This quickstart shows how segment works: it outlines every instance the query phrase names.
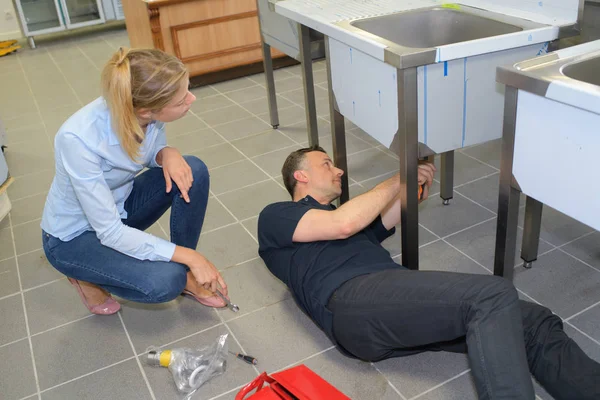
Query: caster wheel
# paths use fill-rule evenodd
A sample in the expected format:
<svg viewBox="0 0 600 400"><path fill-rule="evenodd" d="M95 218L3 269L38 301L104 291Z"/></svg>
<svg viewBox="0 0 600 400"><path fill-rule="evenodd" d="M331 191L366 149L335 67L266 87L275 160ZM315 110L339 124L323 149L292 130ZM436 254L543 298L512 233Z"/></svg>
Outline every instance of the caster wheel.
<svg viewBox="0 0 600 400"><path fill-rule="evenodd" d="M533 262L529 262L525 261L523 263L523 267L527 269L531 269L533 265Z"/></svg>
<svg viewBox="0 0 600 400"><path fill-rule="evenodd" d="M443 205L447 205L446 206L450 204L450 199L444 199L443 201Z"/></svg>

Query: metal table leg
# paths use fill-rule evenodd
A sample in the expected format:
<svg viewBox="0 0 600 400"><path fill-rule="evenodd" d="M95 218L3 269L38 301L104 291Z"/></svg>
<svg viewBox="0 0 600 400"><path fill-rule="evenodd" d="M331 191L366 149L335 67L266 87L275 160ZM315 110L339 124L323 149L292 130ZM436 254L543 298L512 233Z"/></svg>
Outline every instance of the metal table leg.
<svg viewBox="0 0 600 400"><path fill-rule="evenodd" d="M453 180L454 166L454 151L450 151L441 154L441 187L440 196L443 200L443 205L448 205L450 201L453 197L453 186L454 178Z"/></svg>
<svg viewBox="0 0 600 400"><path fill-rule="evenodd" d="M401 225L402 247L402 265L408 268L417 270L419 266L418 225L418 158L419 154L417 108L418 103L417 94L417 68L412 68L397 70L398 84L398 130L397 135L399 139L400 171L401 188L400 192L401 200Z"/></svg>
<svg viewBox="0 0 600 400"><path fill-rule="evenodd" d="M519 208L520 192L513 184L513 177L512 172L513 168L515 133L517 113L517 106L518 92L516 88L506 86L505 98L501 166L500 176L499 197L495 251L494 274L512 280L514 272L514 263L516 248L517 229Z"/></svg>
<svg viewBox="0 0 600 400"><path fill-rule="evenodd" d="M310 43L309 28L301 24L298 24L300 54L302 70L302 75L304 88L305 106L308 133L309 137L309 146L319 144L315 95L312 65L312 57Z"/></svg>
<svg viewBox="0 0 600 400"><path fill-rule="evenodd" d="M276 97L274 77L271 50L271 46L262 41L263 62L265 78L268 95L267 97L270 116L270 121L273 128L278 128L279 124L277 104Z"/></svg>
<svg viewBox="0 0 600 400"><path fill-rule="evenodd" d="M345 135L345 125L343 115L337 110L335 96L332 88L331 69L330 63L328 38L326 36L324 41L325 45L326 58L327 66L329 97L330 122L332 135L333 159L335 165L344 171L342 178L342 193L338 203L343 204L349 200L349 187L348 178L347 155Z"/></svg>
<svg viewBox="0 0 600 400"><path fill-rule="evenodd" d="M530 197L527 197L526 202L523 237L522 244L521 257L524 261L523 267L527 268L531 268L534 261L537 260L540 234L543 205L542 203Z"/></svg>

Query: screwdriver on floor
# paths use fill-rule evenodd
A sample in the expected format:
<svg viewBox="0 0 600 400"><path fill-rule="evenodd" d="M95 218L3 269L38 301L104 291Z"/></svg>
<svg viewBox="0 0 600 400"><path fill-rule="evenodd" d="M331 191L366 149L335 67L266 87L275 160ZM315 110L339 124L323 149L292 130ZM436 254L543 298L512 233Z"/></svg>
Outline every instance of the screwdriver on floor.
<svg viewBox="0 0 600 400"><path fill-rule="evenodd" d="M257 365L257 359L251 356L242 354L240 353L235 353L231 351L228 351L237 358L249 364L253 365Z"/></svg>

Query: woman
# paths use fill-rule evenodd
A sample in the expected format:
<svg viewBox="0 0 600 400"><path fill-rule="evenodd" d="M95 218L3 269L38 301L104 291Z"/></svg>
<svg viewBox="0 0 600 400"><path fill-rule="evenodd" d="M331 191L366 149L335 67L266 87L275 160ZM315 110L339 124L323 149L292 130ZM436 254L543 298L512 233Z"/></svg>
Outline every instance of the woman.
<svg viewBox="0 0 600 400"><path fill-rule="evenodd" d="M226 302L215 295L219 284L226 297L227 287L216 267L196 250L208 202L209 176L206 165L197 157L183 156L177 150L166 145L164 124L182 118L196 98L188 89L189 77L184 65L176 58L158 50L128 49L120 48L104 67L101 78L103 95L74 114L60 128L55 139L55 157L56 173L47 198L42 219L43 247L49 262L74 285L87 308L94 314L114 314L120 309L120 304L111 297L110 293L128 300L147 303L168 302L183 293L191 296L205 306L224 307ZM170 207L171 211L170 223L171 243L144 232ZM145 166L149 169L138 175Z"/></svg>

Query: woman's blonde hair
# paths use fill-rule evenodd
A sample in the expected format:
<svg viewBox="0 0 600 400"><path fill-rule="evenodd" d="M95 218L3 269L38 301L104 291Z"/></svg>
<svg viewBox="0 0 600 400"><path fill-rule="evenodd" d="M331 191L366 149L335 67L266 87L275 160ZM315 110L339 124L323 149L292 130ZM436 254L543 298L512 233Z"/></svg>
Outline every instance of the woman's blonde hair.
<svg viewBox="0 0 600 400"><path fill-rule="evenodd" d="M183 63L175 57L157 49L129 49L121 47L111 58L103 68L101 80L103 96L110 110L113 128L116 132L122 147L131 159L135 161L139 155L139 147L144 138L144 134L136 115L136 110L143 109L158 111L167 105L173 98L179 89L183 79L187 78L188 73Z"/></svg>

